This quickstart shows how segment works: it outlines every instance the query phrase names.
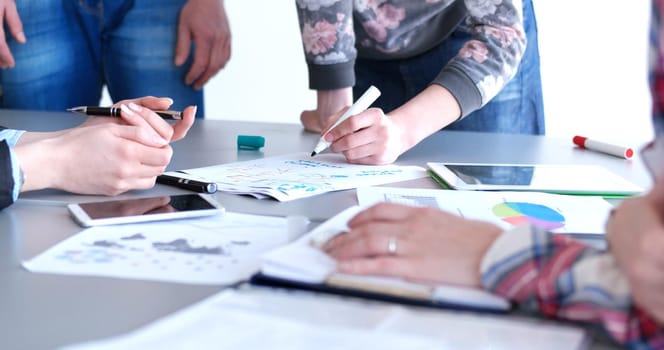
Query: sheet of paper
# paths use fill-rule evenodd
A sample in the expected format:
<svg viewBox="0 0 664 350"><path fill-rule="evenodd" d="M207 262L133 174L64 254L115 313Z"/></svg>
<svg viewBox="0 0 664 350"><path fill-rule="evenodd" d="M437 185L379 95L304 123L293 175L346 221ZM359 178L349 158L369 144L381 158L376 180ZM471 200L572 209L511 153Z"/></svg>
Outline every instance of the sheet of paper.
<svg viewBox="0 0 664 350"><path fill-rule="evenodd" d="M264 349L285 350L316 349L321 350L344 349L474 349L515 350L536 349L541 350L580 349L584 347L585 334L581 329L534 320L517 320L505 317L413 308L383 303L373 303L352 299L343 299L329 296L252 288L238 291L225 291L128 334L108 339L67 347L71 350L102 349L126 350L131 349Z"/></svg>
<svg viewBox="0 0 664 350"><path fill-rule="evenodd" d="M234 283L246 279L259 270L259 255L289 241L287 218L280 218L227 212L223 215L207 218L169 221L126 225L104 226L87 229L69 238L30 260L23 263L24 267L33 272L62 274L99 276L184 283L221 285Z"/></svg>
<svg viewBox="0 0 664 350"><path fill-rule="evenodd" d="M416 206L423 206L436 208L468 218L491 222L507 230L517 224L529 223L556 233L603 234L605 230L605 223L612 208L611 204L601 197L591 196L578 196L562 195L534 192L482 191L466 191L418 189L383 187L367 187L357 189L358 202L365 207L380 202L388 202L399 203Z"/></svg>
<svg viewBox="0 0 664 350"><path fill-rule="evenodd" d="M262 255L261 273L274 277L308 283L325 283L328 278L334 279L336 284L362 285L369 289L397 290L405 292L421 291L424 287L428 292L428 299L442 301L462 306L477 307L498 310L507 310L511 306L507 300L480 289L458 287L454 286L426 286L394 278L371 276L352 276L335 273L336 262L317 247L337 234L348 230L347 223L352 217L360 211L361 207L356 206L347 209L320 225L310 232L291 244L276 248Z"/></svg>
<svg viewBox="0 0 664 350"><path fill-rule="evenodd" d="M428 176L424 168L412 166L401 166L393 165L379 166L357 165L347 163L342 155L338 154L325 153L313 157L305 153L294 154L193 169L182 170L185 172L217 183L219 191L231 193L252 195L258 198L272 197L280 201L287 201L316 195L327 192L404 181Z"/></svg>

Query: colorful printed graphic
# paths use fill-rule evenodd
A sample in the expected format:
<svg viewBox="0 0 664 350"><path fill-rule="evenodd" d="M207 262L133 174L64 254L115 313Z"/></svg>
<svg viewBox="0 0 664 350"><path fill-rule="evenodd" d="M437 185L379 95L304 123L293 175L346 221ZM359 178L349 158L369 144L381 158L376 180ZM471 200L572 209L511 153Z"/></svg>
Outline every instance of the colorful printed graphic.
<svg viewBox="0 0 664 350"><path fill-rule="evenodd" d="M552 230L560 228L565 225L565 217L557 211L549 207L538 204L523 202L505 202L495 205L492 209L493 213L502 220L513 225L517 225L527 223L540 227L547 230Z"/></svg>

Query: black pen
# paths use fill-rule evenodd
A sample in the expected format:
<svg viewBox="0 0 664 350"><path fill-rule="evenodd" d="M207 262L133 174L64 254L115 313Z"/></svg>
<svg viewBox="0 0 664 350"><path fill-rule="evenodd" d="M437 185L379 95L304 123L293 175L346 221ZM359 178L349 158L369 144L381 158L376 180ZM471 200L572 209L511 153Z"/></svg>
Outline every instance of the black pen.
<svg viewBox="0 0 664 350"><path fill-rule="evenodd" d="M215 193L217 189L216 183L212 182L206 182L183 178L165 174L157 176L156 182L159 183L176 187L193 191L201 193Z"/></svg>
<svg viewBox="0 0 664 350"><path fill-rule="evenodd" d="M97 116L116 117L120 117L120 113L121 111L120 107L106 107L84 106L80 106L78 107L68 108L67 111L86 115ZM167 110L165 111L153 111L158 115L167 120L178 120L182 119L182 111L175 111Z"/></svg>

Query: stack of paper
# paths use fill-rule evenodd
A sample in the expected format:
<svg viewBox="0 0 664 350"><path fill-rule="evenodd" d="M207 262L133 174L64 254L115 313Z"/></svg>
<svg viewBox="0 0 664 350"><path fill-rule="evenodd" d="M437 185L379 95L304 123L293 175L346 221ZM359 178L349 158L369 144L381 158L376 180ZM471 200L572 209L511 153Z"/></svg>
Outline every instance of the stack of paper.
<svg viewBox="0 0 664 350"><path fill-rule="evenodd" d="M363 186L371 186L420 178L428 176L422 167L389 165L383 166L372 166L348 164L341 154L323 154L313 157L305 153L296 154L192 169L183 170L182 172L202 178L212 182L216 182L218 191L239 194L251 195L257 198L271 197L280 201L287 201L311 196L332 191L351 189Z"/></svg>
<svg viewBox="0 0 664 350"><path fill-rule="evenodd" d="M584 349L586 339L583 329L536 320L518 320L499 316L404 307L392 304L363 302L356 300L335 298L318 294L282 293L276 290L246 289L238 292L227 290L165 318L130 333L112 338L68 347L69 350L100 349L238 349L305 350L366 349L396 350L407 349L450 349L537 350Z"/></svg>

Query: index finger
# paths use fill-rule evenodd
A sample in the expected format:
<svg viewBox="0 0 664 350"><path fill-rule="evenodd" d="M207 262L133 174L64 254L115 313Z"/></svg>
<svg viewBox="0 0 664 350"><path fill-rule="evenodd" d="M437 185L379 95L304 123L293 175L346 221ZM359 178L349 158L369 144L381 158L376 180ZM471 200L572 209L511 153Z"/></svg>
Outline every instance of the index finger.
<svg viewBox="0 0 664 350"><path fill-rule="evenodd" d="M194 83L194 89L200 89L207 83L209 79L213 76L221 69L225 62L223 50L223 46L216 40L214 44L210 50L209 55L210 55L208 64L204 72L198 77Z"/></svg>
<svg viewBox="0 0 664 350"><path fill-rule="evenodd" d="M377 108L372 108L349 117L338 125L329 130L325 138L326 141L333 142L341 138L354 133L358 131L369 127L375 123L377 119L382 117L382 111Z"/></svg>
<svg viewBox="0 0 664 350"><path fill-rule="evenodd" d="M197 106L190 106L185 108L182 114L182 119L177 122L173 127L173 133L172 137L170 141L173 142L177 141L185 137L188 131L194 123L197 110Z"/></svg>
<svg viewBox="0 0 664 350"><path fill-rule="evenodd" d="M191 46L191 41L190 32L184 20L180 17L180 22L178 26L178 32L176 41L175 62L175 66L180 66L185 63L189 55Z"/></svg>
<svg viewBox="0 0 664 350"><path fill-rule="evenodd" d="M19 43L26 43L26 38L24 32L23 25L17 10L16 3L13 1L11 1L6 8L5 15L6 24L13 36Z"/></svg>
<svg viewBox="0 0 664 350"><path fill-rule="evenodd" d="M118 101L113 105L117 107L123 104L128 104L132 102L152 110L168 110L173 103L173 99L167 97L163 97L146 96L138 98Z"/></svg>
<svg viewBox="0 0 664 350"><path fill-rule="evenodd" d="M9 46L7 45L5 33L3 26L0 25L0 68L10 68L14 66L15 62Z"/></svg>
<svg viewBox="0 0 664 350"><path fill-rule="evenodd" d="M329 123L325 126L321 132L321 135L325 135L335 128L335 125L339 119L350 107L351 106L346 106L336 113L327 119Z"/></svg>
<svg viewBox="0 0 664 350"><path fill-rule="evenodd" d="M185 83L188 85L192 84L195 80L199 78L201 75L207 68L209 66L211 45L206 40L200 40L195 42L194 51L194 59L189 71L185 78Z"/></svg>

